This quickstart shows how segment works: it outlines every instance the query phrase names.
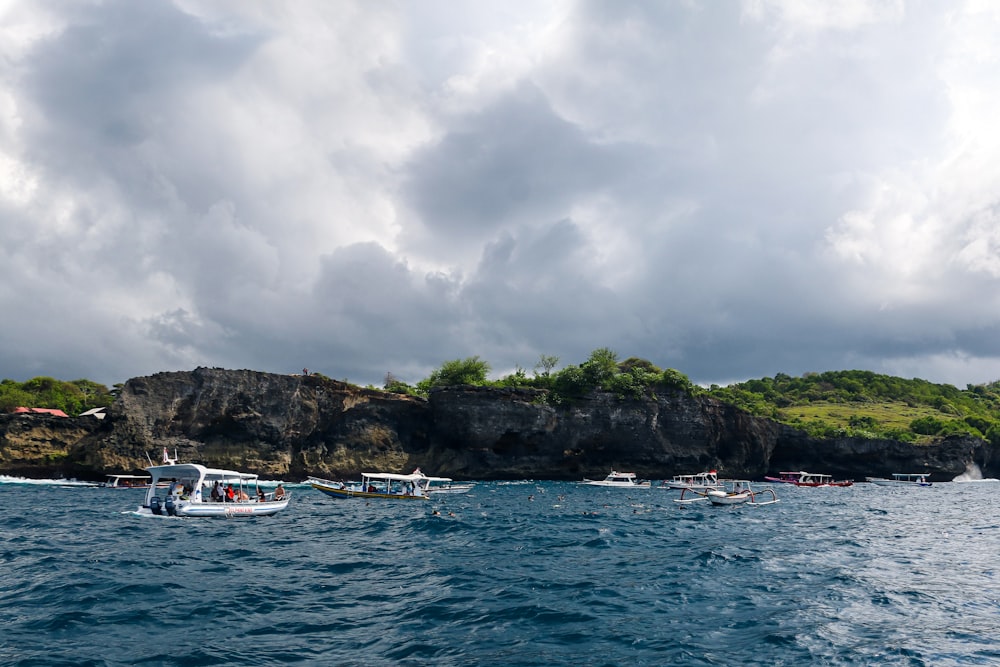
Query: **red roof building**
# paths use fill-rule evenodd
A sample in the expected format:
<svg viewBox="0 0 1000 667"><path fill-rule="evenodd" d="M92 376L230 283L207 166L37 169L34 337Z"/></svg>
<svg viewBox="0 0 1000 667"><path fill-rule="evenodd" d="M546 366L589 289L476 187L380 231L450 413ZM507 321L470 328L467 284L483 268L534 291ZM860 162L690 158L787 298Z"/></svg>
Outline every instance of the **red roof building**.
<svg viewBox="0 0 1000 667"><path fill-rule="evenodd" d="M64 411L57 409L26 407L16 407L13 413L30 414L49 414L62 417L69 417Z"/></svg>

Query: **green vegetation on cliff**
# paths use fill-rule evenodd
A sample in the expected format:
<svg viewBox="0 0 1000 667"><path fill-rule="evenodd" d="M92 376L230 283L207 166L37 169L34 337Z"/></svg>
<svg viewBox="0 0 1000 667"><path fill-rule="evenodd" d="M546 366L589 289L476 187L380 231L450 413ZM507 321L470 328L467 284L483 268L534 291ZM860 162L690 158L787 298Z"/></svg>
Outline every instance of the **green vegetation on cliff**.
<svg viewBox="0 0 1000 667"><path fill-rule="evenodd" d="M853 370L806 374L801 377L793 377L783 374L722 387L712 386L708 393L757 415L766 416L804 429L814 435L827 437L846 436L892 439L915 442L948 435L971 435L1000 444L1000 381L982 385L968 385L965 391L948 384L936 384L920 379L906 379L863 371Z"/></svg>
<svg viewBox="0 0 1000 667"><path fill-rule="evenodd" d="M559 358L542 355L531 376L522 369L496 380L488 379L490 365L478 357L448 361L413 388L388 374L385 390L425 396L432 388L462 384L503 387L527 387L547 390L544 400L556 405L577 401L596 389L612 392L622 398L654 397L657 391L678 390L690 395L705 394L754 414L798 427L817 437L838 437L883 438L909 442L925 442L948 435L969 435L1000 444L1000 382L968 386L966 390L918 379L906 379L857 370L808 373L798 378L783 374L721 387L714 385L707 389L693 385L687 376L674 369L662 370L647 360L631 357L621 362L610 348L599 348L583 363L554 370Z"/></svg>
<svg viewBox="0 0 1000 667"><path fill-rule="evenodd" d="M103 385L84 379L67 382L48 377L37 377L22 383L7 379L0 381L0 413L12 412L18 407L26 407L58 409L72 416L93 408L107 406L114 400L113 394Z"/></svg>

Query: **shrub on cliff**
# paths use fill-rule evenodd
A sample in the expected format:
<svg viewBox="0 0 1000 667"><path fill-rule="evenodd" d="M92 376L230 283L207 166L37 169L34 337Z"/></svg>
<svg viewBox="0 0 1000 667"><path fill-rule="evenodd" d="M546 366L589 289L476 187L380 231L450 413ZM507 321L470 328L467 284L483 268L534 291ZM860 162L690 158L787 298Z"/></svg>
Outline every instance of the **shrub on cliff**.
<svg viewBox="0 0 1000 667"><path fill-rule="evenodd" d="M439 387L461 385L472 385L481 386L489 383L488 378L490 367L489 363L476 356L463 359L458 359L446 362L439 368L433 371L430 376L417 384L418 391L425 394L432 388Z"/></svg>
<svg viewBox="0 0 1000 667"><path fill-rule="evenodd" d="M22 383L7 379L0 382L0 412L11 412L18 406L60 409L69 415L77 415L89 409L110 405L114 399L111 392L105 386L86 379L81 379L68 382L45 376L40 376Z"/></svg>

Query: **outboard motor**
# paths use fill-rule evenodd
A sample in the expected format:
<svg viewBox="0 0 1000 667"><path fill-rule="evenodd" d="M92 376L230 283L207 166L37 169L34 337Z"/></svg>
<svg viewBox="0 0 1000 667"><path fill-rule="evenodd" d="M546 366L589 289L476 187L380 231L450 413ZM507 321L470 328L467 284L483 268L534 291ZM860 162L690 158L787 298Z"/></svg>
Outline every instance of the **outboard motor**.
<svg viewBox="0 0 1000 667"><path fill-rule="evenodd" d="M161 505L161 499L155 495L150 501L149 506L151 512L155 515L162 515L163 511Z"/></svg>
<svg viewBox="0 0 1000 667"><path fill-rule="evenodd" d="M169 516L176 516L176 508L174 498L173 496L168 496L165 502L165 506L166 512Z"/></svg>

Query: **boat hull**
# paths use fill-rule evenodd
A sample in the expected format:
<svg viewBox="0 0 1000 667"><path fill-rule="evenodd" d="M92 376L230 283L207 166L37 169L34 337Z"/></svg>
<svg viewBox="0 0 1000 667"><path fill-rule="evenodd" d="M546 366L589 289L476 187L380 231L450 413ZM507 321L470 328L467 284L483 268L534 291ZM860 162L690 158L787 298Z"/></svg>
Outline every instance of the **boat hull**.
<svg viewBox="0 0 1000 667"><path fill-rule="evenodd" d="M626 483L608 482L600 480L585 480L582 484L584 485L613 488L638 488L647 489L651 487L650 482L636 483Z"/></svg>
<svg viewBox="0 0 1000 667"><path fill-rule="evenodd" d="M474 484L461 484L435 488L430 488L426 491L429 495L448 494L462 494L467 493L472 490Z"/></svg>
<svg viewBox="0 0 1000 667"><path fill-rule="evenodd" d="M733 494L715 490L707 492L706 496L713 505L721 506L728 505L737 505L746 503L750 498L750 494L745 492Z"/></svg>
<svg viewBox="0 0 1000 667"><path fill-rule="evenodd" d="M279 501L222 503L214 502L180 502L174 509L174 516L185 518L228 518L270 516L278 513L287 507L289 498ZM168 517L172 516L166 511L162 511L158 514L154 513L149 507L143 506L138 509L136 513L142 516L159 516Z"/></svg>

